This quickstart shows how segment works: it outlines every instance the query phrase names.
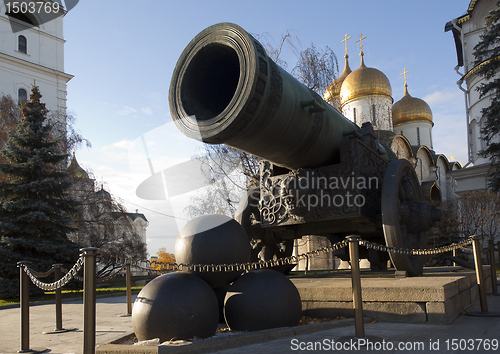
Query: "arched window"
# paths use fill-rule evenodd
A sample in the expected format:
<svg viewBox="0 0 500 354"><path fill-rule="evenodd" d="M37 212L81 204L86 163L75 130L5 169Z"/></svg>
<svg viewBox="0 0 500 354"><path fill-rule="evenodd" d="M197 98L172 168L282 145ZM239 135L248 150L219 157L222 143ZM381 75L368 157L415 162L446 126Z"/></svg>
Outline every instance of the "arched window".
<svg viewBox="0 0 500 354"><path fill-rule="evenodd" d="M417 145L421 146L419 145L421 145L420 140L420 132L419 127L416 128L417 136Z"/></svg>
<svg viewBox="0 0 500 354"><path fill-rule="evenodd" d="M21 104L22 102L26 102L28 97L27 96L27 91L25 89L21 88L18 91L18 104Z"/></svg>
<svg viewBox="0 0 500 354"><path fill-rule="evenodd" d="M375 105L372 105L372 122L375 127L376 125L376 109Z"/></svg>
<svg viewBox="0 0 500 354"><path fill-rule="evenodd" d="M18 51L23 53L27 54L27 40L25 36L21 35L18 38Z"/></svg>
<svg viewBox="0 0 500 354"><path fill-rule="evenodd" d="M357 124L356 119L356 108L353 108L353 119L355 124Z"/></svg>

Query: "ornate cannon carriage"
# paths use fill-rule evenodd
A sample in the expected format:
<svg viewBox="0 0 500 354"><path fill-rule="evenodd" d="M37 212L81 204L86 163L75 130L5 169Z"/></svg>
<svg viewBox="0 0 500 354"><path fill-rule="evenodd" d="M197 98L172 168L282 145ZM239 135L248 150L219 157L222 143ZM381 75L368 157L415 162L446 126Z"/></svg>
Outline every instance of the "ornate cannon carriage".
<svg viewBox="0 0 500 354"><path fill-rule="evenodd" d="M439 218L439 210L422 200L419 182L411 164L405 160L398 160L392 151L378 141L370 123L357 126L324 101L318 94L304 86L270 59L259 42L239 26L228 23L221 23L203 30L188 45L180 56L172 77L169 95L171 115L178 129L188 137L212 144L225 144L262 158L260 169L260 186L247 192L239 205L236 218L249 234L256 256L265 260L292 254L294 240L305 235L324 235L335 241L351 234L358 234L367 239L400 248L426 248L426 233ZM392 264L399 270L405 270L411 275L422 274L423 256L391 255ZM371 262L384 266L384 258L376 252L366 254Z"/></svg>

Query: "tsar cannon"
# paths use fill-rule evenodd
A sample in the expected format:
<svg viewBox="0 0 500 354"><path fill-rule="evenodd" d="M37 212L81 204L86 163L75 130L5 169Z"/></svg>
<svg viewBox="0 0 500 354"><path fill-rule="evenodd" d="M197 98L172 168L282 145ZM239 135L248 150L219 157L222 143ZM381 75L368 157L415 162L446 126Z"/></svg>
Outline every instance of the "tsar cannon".
<svg viewBox="0 0 500 354"><path fill-rule="evenodd" d="M389 148L379 143L370 123L366 123L359 127L328 104L316 93L299 82L270 59L259 42L239 26L228 23L221 23L203 30L190 42L181 55L173 72L169 95L171 115L178 129L186 136L211 144L226 144L261 158L260 175L260 186L247 191L238 207L236 218L247 231L256 255L263 260L292 255L293 241L305 235L324 235L335 241L351 234L357 234L372 241L407 249L426 248L426 233L439 218L439 210L423 200L418 179L411 164L406 160L397 158ZM390 254L391 261L398 270L405 270L411 275L422 274L424 256L410 256L402 254ZM371 263L379 263L384 268L384 259L379 252L364 249Z"/></svg>

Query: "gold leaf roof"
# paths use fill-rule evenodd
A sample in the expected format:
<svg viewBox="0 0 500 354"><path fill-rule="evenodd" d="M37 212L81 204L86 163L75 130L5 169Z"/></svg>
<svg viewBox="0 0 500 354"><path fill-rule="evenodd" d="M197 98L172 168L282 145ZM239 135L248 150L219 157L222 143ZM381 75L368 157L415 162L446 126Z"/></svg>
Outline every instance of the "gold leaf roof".
<svg viewBox="0 0 500 354"><path fill-rule="evenodd" d="M323 99L327 102L331 101L332 99L339 98L340 94L341 87L345 79L352 71L349 66L348 59L349 56L346 53L345 58L345 64L344 69L341 75L330 84L325 91L323 97Z"/></svg>
<svg viewBox="0 0 500 354"><path fill-rule="evenodd" d="M75 152L73 152L73 155L70 164L67 168L67 171L71 177L86 178L88 179L89 177L86 171L81 168L77 161L75 156Z"/></svg>
<svg viewBox="0 0 500 354"><path fill-rule="evenodd" d="M362 54L360 67L347 76L342 85L340 92L340 98L342 106L352 100L366 96L379 95L388 96L392 99L392 91L390 83L387 77L378 69L366 67Z"/></svg>
<svg viewBox="0 0 500 354"><path fill-rule="evenodd" d="M419 121L428 121L433 125L431 109L427 103L421 99L413 97L409 94L407 89L407 85L405 85L405 92L402 98L397 102L393 105L392 112L393 126L395 127L402 124L410 122Z"/></svg>

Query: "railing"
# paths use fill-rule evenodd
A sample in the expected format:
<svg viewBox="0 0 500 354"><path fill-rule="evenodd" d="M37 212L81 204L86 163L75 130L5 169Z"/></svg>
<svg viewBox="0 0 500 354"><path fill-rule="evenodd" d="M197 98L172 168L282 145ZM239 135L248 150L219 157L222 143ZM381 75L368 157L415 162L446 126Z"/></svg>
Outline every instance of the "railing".
<svg viewBox="0 0 500 354"><path fill-rule="evenodd" d="M73 279L80 280L84 282L84 305L83 354L95 353L96 293L96 282L106 281L115 277L125 269L126 275L127 315L131 315L132 311L131 278L131 267L156 274L162 274L167 272L182 271L214 272L237 271L242 272L288 264L294 264L302 260L314 258L320 255L349 246L351 265L353 297L353 306L355 313L356 337L364 338L364 330L361 287L359 263L359 246L389 253L424 256L456 251L460 249L473 251L482 312L488 312L481 256L481 248L478 236L472 236L466 240L446 246L433 249L404 249L385 246L364 240L357 236L349 236L344 240L330 246L296 256L292 256L269 261L228 264L189 264L167 263L152 261L133 261L126 259L115 258L116 270L109 276L97 278L96 273L96 258L98 254L98 248L82 248L80 257L69 271L56 264L48 271L43 273L34 271L30 266L31 262L25 261L17 262L20 269L20 293L21 325L20 352L29 351L29 279L39 288L48 291L56 291L56 329L53 333L65 331L62 326L61 295L61 288ZM489 250L491 259L492 289L495 294L497 290L495 262L493 244L490 244ZM42 282L39 278L46 277L56 271L56 281L49 283ZM77 275L83 266L83 278ZM61 270L65 272L64 276L60 276ZM473 249L467 248L472 243Z"/></svg>

